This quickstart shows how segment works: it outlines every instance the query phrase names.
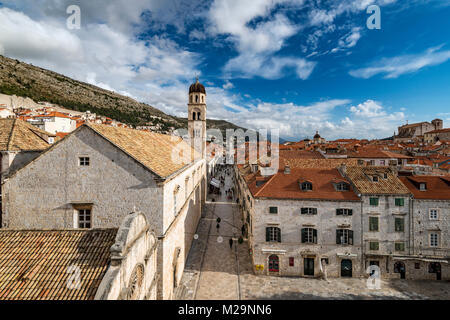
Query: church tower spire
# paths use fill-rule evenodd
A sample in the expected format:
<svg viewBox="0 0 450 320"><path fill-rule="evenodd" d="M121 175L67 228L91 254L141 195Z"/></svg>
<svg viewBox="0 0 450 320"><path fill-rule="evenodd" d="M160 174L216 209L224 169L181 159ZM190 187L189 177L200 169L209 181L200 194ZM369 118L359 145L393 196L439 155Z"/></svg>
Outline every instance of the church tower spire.
<svg viewBox="0 0 450 320"><path fill-rule="evenodd" d="M206 90L204 86L200 83L197 76L195 83L191 85L189 91L188 114L188 129L191 140L191 145L197 152L201 154L202 158L206 158L206 109L207 111L206 102Z"/></svg>

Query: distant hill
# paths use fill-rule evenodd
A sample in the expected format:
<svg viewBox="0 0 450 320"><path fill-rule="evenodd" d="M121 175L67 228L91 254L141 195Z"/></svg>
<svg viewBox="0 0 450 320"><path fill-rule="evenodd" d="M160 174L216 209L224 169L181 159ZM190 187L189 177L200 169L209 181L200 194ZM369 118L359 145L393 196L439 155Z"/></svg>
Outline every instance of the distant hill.
<svg viewBox="0 0 450 320"><path fill-rule="evenodd" d="M105 116L132 126L154 126L159 124L161 128L160 133L169 133L172 129L187 128L187 119L171 116L151 106L128 97L82 82L74 80L61 74L5 57L0 55L0 93L30 98L37 102L43 101L58 105L67 109L84 112L88 110L99 115ZM219 128L223 133L227 129L236 129L240 127L222 120L207 120L208 128Z"/></svg>

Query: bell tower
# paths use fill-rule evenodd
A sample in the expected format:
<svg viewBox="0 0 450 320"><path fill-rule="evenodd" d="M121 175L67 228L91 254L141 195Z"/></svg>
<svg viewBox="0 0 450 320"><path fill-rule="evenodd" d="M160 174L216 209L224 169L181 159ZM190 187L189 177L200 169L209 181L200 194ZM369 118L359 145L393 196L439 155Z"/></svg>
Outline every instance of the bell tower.
<svg viewBox="0 0 450 320"><path fill-rule="evenodd" d="M206 158L206 108L206 92L205 87L201 84L197 78L195 83L190 86L189 92L188 115L188 129L191 141L191 144L194 149L201 154L202 158Z"/></svg>

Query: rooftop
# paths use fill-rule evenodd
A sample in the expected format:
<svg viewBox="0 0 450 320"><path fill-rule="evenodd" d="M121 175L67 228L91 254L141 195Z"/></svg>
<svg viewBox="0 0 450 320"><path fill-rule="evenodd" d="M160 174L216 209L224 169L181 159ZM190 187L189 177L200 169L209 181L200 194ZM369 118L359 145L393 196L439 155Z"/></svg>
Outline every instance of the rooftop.
<svg viewBox="0 0 450 320"><path fill-rule="evenodd" d="M450 176L443 177L445 176L407 176L405 177L399 177L403 183L413 194L415 199L444 200L450 200ZM420 184L426 183L426 190L421 192L420 188Z"/></svg>
<svg viewBox="0 0 450 320"><path fill-rule="evenodd" d="M346 171L346 175L355 186L361 194L366 194L389 195L394 194L405 195L410 194L409 190L405 187L394 172L390 168L378 167L349 167L345 169ZM372 181L373 176L379 177L377 182ZM383 177L386 173L386 178Z"/></svg>
<svg viewBox="0 0 450 320"><path fill-rule="evenodd" d="M51 231L20 231L0 230L0 300L93 300L100 284L107 270L110 260L110 249L114 242L118 229L103 229L101 230L73 230ZM70 271L70 267L80 267L80 289L70 289L67 285L74 273Z"/></svg>
<svg viewBox="0 0 450 320"><path fill-rule="evenodd" d="M0 151L41 151L50 147L50 143L47 143L46 137L54 137L55 135L49 133L39 129L24 121L17 119L0 119Z"/></svg>

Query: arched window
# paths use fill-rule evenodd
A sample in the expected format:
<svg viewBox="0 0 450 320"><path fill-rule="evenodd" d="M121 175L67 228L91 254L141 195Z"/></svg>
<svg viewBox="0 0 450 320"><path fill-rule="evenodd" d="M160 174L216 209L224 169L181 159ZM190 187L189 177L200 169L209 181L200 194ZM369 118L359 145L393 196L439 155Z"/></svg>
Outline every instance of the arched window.
<svg viewBox="0 0 450 320"><path fill-rule="evenodd" d="M199 97L200 96L196 95L196 103L200 102L199 101Z"/></svg>
<svg viewBox="0 0 450 320"><path fill-rule="evenodd" d="M271 255L269 258L269 272L279 272L279 257L276 255Z"/></svg>
<svg viewBox="0 0 450 320"><path fill-rule="evenodd" d="M193 119L195 122L196 118L196 112L193 112Z"/></svg>
<svg viewBox="0 0 450 320"><path fill-rule="evenodd" d="M204 103L204 96L202 96L202 103Z"/></svg>
<svg viewBox="0 0 450 320"><path fill-rule="evenodd" d="M197 120L201 120L201 112L198 112L197 115Z"/></svg>
<svg viewBox="0 0 450 320"><path fill-rule="evenodd" d="M190 99L190 103L193 103L193 99L191 94Z"/></svg>

